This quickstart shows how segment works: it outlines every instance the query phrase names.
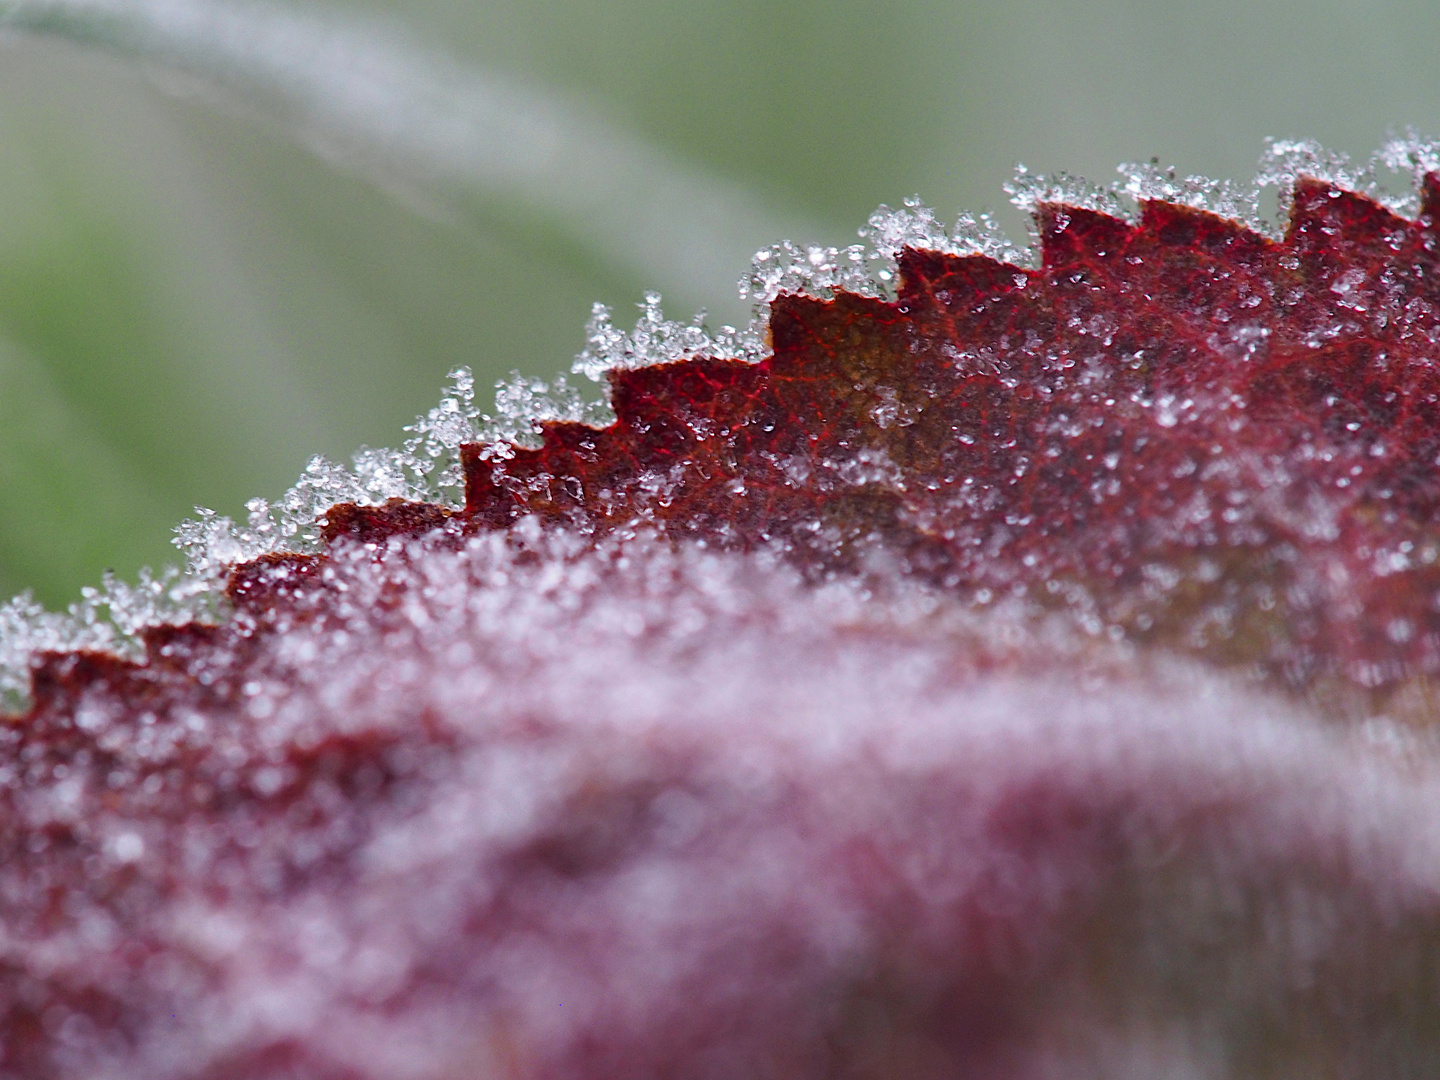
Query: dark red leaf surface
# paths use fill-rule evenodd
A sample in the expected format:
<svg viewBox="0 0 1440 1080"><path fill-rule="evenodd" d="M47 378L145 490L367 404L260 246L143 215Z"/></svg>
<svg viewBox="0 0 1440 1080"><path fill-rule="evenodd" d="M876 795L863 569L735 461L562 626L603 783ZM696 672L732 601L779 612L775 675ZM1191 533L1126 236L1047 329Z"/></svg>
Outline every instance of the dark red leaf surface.
<svg viewBox="0 0 1440 1080"><path fill-rule="evenodd" d="M600 532L642 516L672 531L739 547L780 539L812 575L858 568L877 546L901 560L908 571L972 599L978 591L1024 593L1042 605L1069 605L1113 634L1258 669L1297 690L1327 684L1390 692L1440 666L1440 538L1435 531L1440 462L1436 179L1428 179L1419 220L1403 220L1366 197L1302 179L1283 244L1197 209L1147 202L1137 226L1088 210L1049 205L1039 212L1043 268L1027 271L984 258L904 251L898 301L781 296L770 315L774 355L756 366L717 358L613 373L614 426L601 432L570 423L548 425L543 447L494 466L469 456L466 516L471 525L502 525L527 512Z"/></svg>
<svg viewBox="0 0 1440 1080"><path fill-rule="evenodd" d="M858 751L854 763L806 764L755 803L715 792L700 734L598 739L555 807L538 810L523 841L493 839L416 878L376 886L358 856L430 789L468 791L453 770L490 743L564 742L551 705L506 705L514 686L551 670L552 658L508 659L511 631L455 630L456 660L428 628L447 612L442 578L412 579L394 568L450 557L462 601L491 591L522 609L534 595L578 643L594 610L650 645L656 666L697 671L749 633L785 643L784 603L694 616L706 647L657 644L693 613L646 614L657 574L686 577L686 603L709 594L655 551L762 555L801 583L767 586L796 606L839 582L882 607L909 588L958 619L1004 610L1007 625L1068 627L1072 645L925 624L868 625L861 614L801 649L829 657L836 673L897 672L908 648L942 674L944 691L1006 666L1024 672L1079 670L1094 661L1121 686L1149 657L1179 657L1331 717L1433 719L1429 680L1440 674L1440 180L1426 179L1413 221L1364 196L1303 178L1283 242L1183 205L1148 202L1135 223L1070 206L1041 206L1041 267L905 249L896 299L780 295L769 317L772 354L758 364L718 356L612 372L609 428L549 422L541 446L500 455L466 446L465 505L334 506L326 516L324 553L273 555L233 568L221 626L154 626L143 633L145 660L49 653L36 659L32 707L4 727L0 794L0 1076L125 1075L134 1061L157 1076L1049 1076L1071 1025L1119 1025L1108 990L1163 1017L1194 1018L1209 996L1233 994L1231 969L1209 964L1203 931L1136 929L1180 895L1220 897L1204 883L1240 881L1234 921L1224 900L1194 917L1249 960L1235 961L1271 1010L1250 1008L1242 992L1217 1022L1218 1075L1424 1076L1436 1060L1434 909L1395 893L1348 892L1363 842L1273 824L1305 816L1274 793L1300 789L1303 771L1208 773L1204 748L1160 755L1133 777L1102 764L994 766L1011 779L984 793L956 762L901 781ZM663 846L654 807L675 790L711 808L685 849L697 910L719 894L720 866L748 864L775 819L812 841L805 870L877 928L864 962L817 961L824 923L801 887L733 899L754 921L719 916L693 932L679 929L664 991L634 989L637 1010L554 1023L517 1004L493 1007L474 974L514 940L560 941L554 952L594 973L620 970L600 918L593 926L574 913ZM410 965L373 1002L339 992L315 1015L401 1026L422 1012L451 1040L414 1073L348 1056L316 1031L273 1018L211 1043L193 1033L222 1023L187 1013L170 1043L165 1012L188 995L242 1007L245 958L208 953L154 913L243 911L252 939L311 895L356 916L355 941L395 924L423 937L422 891L466 896L445 937L405 953ZM1302 967L1294 913L1276 913L1295 880L1313 884L1315 923L1374 935L1375 954L1314 945L1321 975L1270 975L1264 950ZM942 901L913 883L924 860L958 860L975 882ZM790 705L729 707L765 743ZM454 1002L471 1002L476 1032L456 1045ZM255 946L273 980L290 938ZM1100 1048L1068 1075L1117 1075ZM613 612L580 571L610 581L625 599ZM1145 933L1160 933L1183 975L1167 974ZM833 792L857 785L853 825ZM1371 855L1387 868L1406 861L1378 841ZM651 577L634 577L630 554L641 544ZM84 776L77 811L54 809Z"/></svg>

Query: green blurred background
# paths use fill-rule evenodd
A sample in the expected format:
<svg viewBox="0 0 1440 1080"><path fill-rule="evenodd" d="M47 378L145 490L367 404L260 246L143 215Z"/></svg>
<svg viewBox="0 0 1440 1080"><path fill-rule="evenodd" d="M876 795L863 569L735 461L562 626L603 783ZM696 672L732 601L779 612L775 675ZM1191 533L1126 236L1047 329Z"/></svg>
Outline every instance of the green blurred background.
<svg viewBox="0 0 1440 1080"><path fill-rule="evenodd" d="M1248 179L1266 136L1311 137L1363 159L1397 126L1440 135L1440 6L1429 0L1186 3L1150 0L976 4L922 0L610 0L440 0L228 8L244 62L225 62L226 42L195 48L185 0L133 34L124 0L86 9L0 1L0 240L0 595L26 588L61 606L108 567L130 576L142 565L174 561L169 528L199 503L236 516L248 496L283 492L310 456L398 442L402 426L435 401L448 368L468 363L485 385L513 369L546 376L568 368L593 300L613 304L626 327L643 288L658 287L673 318L708 306L712 324L746 317L733 285L751 250L781 238L846 244L876 205L917 193L943 213L993 209L1016 240L1026 228L1000 189L1016 161L1109 182L1119 161L1157 157L1184 170ZM535 134L534 161L496 174L486 160L507 155L506 121ZM341 123L323 99L348 93ZM287 14L282 33L245 35ZM382 68L389 97L365 89Z"/></svg>

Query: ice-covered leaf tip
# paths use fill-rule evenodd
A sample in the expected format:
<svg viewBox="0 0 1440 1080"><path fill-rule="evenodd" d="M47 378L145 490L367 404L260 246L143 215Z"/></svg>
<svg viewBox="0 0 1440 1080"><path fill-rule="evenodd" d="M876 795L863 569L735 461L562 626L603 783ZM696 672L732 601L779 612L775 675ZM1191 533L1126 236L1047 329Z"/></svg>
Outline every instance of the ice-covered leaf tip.
<svg viewBox="0 0 1440 1080"><path fill-rule="evenodd" d="M1253 191L1132 168L1122 195L1021 173L1014 190L1038 224L1034 256L1011 249L983 219L945 230L918 204L871 218L867 245L840 250L781 245L758 255L748 282L762 317L743 333L666 322L653 295L631 334L598 310L575 370L606 381L608 418L569 388L518 378L502 386L498 420L480 415L467 374L399 452L363 451L350 470L317 461L281 504L254 503L246 529L210 515L182 529L192 571L92 594L69 622L17 603L0 610L0 662L30 679L25 709L0 728L0 1076L60 1078L683 1078L1416 1077L1440 1070L1440 774L1429 738L1440 659L1440 161L1413 141L1386 150L1419 181L1414 206L1381 195L1360 172L1306 144L1276 144L1266 175L1288 208L1283 233L1260 225Z"/></svg>

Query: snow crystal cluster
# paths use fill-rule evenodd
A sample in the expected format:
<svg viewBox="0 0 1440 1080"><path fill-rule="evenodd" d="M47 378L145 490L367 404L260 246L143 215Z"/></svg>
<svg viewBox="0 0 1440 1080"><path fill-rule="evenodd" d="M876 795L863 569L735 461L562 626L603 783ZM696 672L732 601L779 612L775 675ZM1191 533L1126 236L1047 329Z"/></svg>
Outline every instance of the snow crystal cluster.
<svg viewBox="0 0 1440 1080"><path fill-rule="evenodd" d="M310 461L298 482L276 502L256 498L247 504L248 518L243 527L206 509L177 529L176 544L185 552L190 574L216 581L228 566L277 551L309 552L317 548L326 509L338 503L377 505L391 499L432 502L455 508L463 501L463 482L458 449L466 443L481 446L481 457L506 457L517 447L532 445L542 422L561 420L596 424L606 421L607 407L603 401L588 401L561 376L548 381L514 373L497 384L493 413L482 412L476 402L473 373L463 366L450 373L451 386L438 405L406 429L411 435L398 450L361 449L348 467L318 456Z"/></svg>
<svg viewBox="0 0 1440 1080"><path fill-rule="evenodd" d="M640 305L641 314L633 331L628 334L612 325L609 307L596 303L586 329L586 348L575 358L573 372L601 382L607 372L681 361L701 356L731 358L755 361L761 359L765 351L762 339L753 326L742 331L727 325L712 333L704 324L705 313L701 310L688 325L664 319L659 292L648 291Z"/></svg>
<svg viewBox="0 0 1440 1080"><path fill-rule="evenodd" d="M882 205L873 213L859 235L867 242L842 248L782 242L756 253L749 273L739 283L741 296L755 298L757 321L763 323L770 302L783 293L799 293L828 298L838 290L869 296L892 296L897 281L896 256L906 247L963 255L978 254L1022 266L1034 264L1030 253L1012 246L989 215L961 214L953 227L947 228L918 197L908 197L898 211Z"/></svg>
<svg viewBox="0 0 1440 1080"><path fill-rule="evenodd" d="M1208 211L1238 221L1265 235L1282 234L1293 184L1301 175L1316 178L1365 194L1401 213L1413 214L1417 206L1412 181L1440 167L1440 145L1410 132L1389 140L1367 165L1355 166L1347 156L1308 140L1268 140L1256 177L1250 184L1183 175L1156 162L1120 165L1121 185L1102 185L1067 174L1035 174L1021 164L1005 189L1016 206L1030 213L1043 204L1061 203L1130 219L1136 200L1160 199ZM964 213L948 229L918 197L911 197L897 211L882 205L859 233L865 242L841 248L783 242L757 252L750 271L740 282L741 296L757 300L757 321L763 323L766 305L781 293L798 292L827 298L837 290L873 296L892 297L896 279L895 257L905 246L965 256L977 254L1025 268L1037 264L1035 237L1028 248L1013 245L990 216ZM1382 168L1404 176L1401 192L1390 192L1377 177ZM1262 191L1274 188L1277 198L1277 216L1270 218L1260 211Z"/></svg>
<svg viewBox="0 0 1440 1080"><path fill-rule="evenodd" d="M1202 176L1179 176L1174 168L1164 168L1155 162L1122 165L1120 170L1125 179L1122 189L1124 194L1135 200L1158 200L1208 211L1243 223L1258 232L1264 229L1259 208L1259 191L1257 186L1215 180Z"/></svg>
<svg viewBox="0 0 1440 1080"><path fill-rule="evenodd" d="M62 614L47 611L28 594L23 594L0 606L0 715L18 712L23 706L29 689L31 657L40 652L101 651L131 658L139 658L138 631L147 626L194 621L212 621L220 616L221 597L210 578L169 567L157 574L143 568L134 585L106 572L99 587L84 587L81 600Z"/></svg>

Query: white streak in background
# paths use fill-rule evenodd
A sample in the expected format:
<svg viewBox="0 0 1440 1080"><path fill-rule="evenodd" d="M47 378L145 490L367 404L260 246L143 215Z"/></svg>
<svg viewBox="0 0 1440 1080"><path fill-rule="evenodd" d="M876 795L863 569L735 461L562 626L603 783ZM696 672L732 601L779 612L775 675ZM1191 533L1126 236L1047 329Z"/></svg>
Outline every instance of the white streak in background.
<svg viewBox="0 0 1440 1080"><path fill-rule="evenodd" d="M200 77L279 97L308 138L361 159L444 184L458 184L545 216L611 266L695 299L731 295L736 268L746 264L757 247L783 235L817 235L819 230L765 209L741 187L686 165L587 109L492 71L463 65L437 52L397 42L397 29L249 3L241 5L189 0L0 0L0 25L94 43Z"/></svg>

